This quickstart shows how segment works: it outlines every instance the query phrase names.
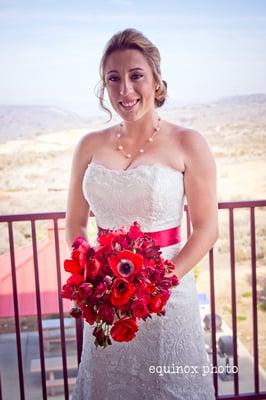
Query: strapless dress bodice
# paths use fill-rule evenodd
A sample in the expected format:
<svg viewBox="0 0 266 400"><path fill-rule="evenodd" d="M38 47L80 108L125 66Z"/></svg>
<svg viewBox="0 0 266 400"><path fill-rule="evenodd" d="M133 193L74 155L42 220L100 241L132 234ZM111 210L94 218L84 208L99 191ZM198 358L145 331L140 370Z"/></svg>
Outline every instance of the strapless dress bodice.
<svg viewBox="0 0 266 400"><path fill-rule="evenodd" d="M86 169L83 180L83 193L90 206L96 218L97 225L103 228L110 229L114 229L124 226L128 228L132 222L136 220L140 223L143 231L151 232L170 228L181 225L184 205L184 192L183 173L170 167L158 164L146 165L140 165L134 168L123 170L110 169L98 163L91 162Z"/></svg>

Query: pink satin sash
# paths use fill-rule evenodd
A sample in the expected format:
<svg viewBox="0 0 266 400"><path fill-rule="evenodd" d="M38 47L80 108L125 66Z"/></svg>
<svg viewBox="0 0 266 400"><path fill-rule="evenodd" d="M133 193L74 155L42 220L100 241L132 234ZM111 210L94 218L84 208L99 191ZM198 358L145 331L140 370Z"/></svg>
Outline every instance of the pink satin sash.
<svg viewBox="0 0 266 400"><path fill-rule="evenodd" d="M171 228L165 230L152 232L143 232L146 234L150 236L155 240L155 244L160 246L161 247L165 247L173 245L179 243L181 240L181 228L182 227L179 226ZM103 235L113 230L99 227L98 228L98 235Z"/></svg>

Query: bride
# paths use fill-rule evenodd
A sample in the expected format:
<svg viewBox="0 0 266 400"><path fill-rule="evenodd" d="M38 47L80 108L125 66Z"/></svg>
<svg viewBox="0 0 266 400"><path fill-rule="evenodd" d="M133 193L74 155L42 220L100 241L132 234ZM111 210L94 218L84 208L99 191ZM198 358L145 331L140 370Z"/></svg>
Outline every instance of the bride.
<svg viewBox="0 0 266 400"><path fill-rule="evenodd" d="M94 212L99 232L103 229L114 229L124 226L128 228L136 219L144 232L160 232L162 256L172 261L176 267L174 273L180 278L180 284L174 288L166 307L166 315L162 317L156 316L140 323L138 335L130 342L121 343L116 342L104 349L94 347L93 327L85 322L82 358L72 400L172 400L211 400L215 399L210 366L206 354L200 319L198 299L194 278L193 268L212 247L218 238L218 219L216 189L216 168L213 156L204 137L196 131L169 122L158 117L158 108L163 105L167 95L167 85L161 76L159 51L156 46L140 32L134 29L127 29L114 35L107 44L100 63L101 81L99 96L101 106L111 114L104 104L104 94L106 90L113 109L121 118L121 123L103 130L86 134L78 143L73 156L66 214L66 240L70 248L77 235L87 239L88 216L90 209ZM188 204L193 230L187 241L181 240L180 233L185 196Z"/></svg>

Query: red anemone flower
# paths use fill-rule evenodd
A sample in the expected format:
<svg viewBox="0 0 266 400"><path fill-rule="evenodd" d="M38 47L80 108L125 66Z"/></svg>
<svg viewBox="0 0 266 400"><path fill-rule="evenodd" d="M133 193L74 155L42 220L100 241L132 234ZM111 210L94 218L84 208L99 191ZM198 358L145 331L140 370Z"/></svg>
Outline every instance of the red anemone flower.
<svg viewBox="0 0 266 400"><path fill-rule="evenodd" d="M132 277L137 274L140 270L143 264L143 257L139 254L135 254L131 251L127 250L122 250L124 251L120 251L117 255L111 256L108 259L109 264L114 274L115 275L124 278L128 278Z"/></svg>
<svg viewBox="0 0 266 400"><path fill-rule="evenodd" d="M133 284L123 278L116 278L113 283L111 290L111 294L110 299L112 304L115 305L121 305L127 303L130 298L130 296L134 293L135 289Z"/></svg>

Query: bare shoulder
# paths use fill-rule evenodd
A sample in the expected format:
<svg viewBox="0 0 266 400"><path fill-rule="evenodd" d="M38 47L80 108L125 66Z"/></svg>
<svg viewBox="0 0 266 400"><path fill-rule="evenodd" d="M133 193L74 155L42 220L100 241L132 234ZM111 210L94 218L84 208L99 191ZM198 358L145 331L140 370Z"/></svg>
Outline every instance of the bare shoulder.
<svg viewBox="0 0 266 400"><path fill-rule="evenodd" d="M178 143L179 151L181 152L184 163L185 169L186 170L193 168L195 173L195 169L205 169L209 171L216 168L215 161L212 152L208 143L204 135L199 132L195 130L179 126L177 126L173 129L173 133Z"/></svg>
<svg viewBox="0 0 266 400"><path fill-rule="evenodd" d="M76 146L75 151L76 156L82 158L80 159L85 161L83 162L89 163L91 160L95 152L102 146L103 146L110 134L111 129L107 127L107 129L89 132L81 137L78 142Z"/></svg>

